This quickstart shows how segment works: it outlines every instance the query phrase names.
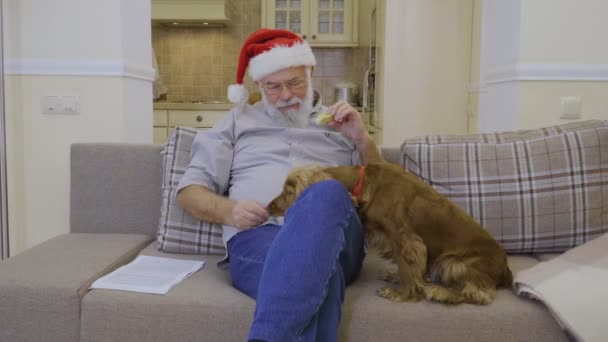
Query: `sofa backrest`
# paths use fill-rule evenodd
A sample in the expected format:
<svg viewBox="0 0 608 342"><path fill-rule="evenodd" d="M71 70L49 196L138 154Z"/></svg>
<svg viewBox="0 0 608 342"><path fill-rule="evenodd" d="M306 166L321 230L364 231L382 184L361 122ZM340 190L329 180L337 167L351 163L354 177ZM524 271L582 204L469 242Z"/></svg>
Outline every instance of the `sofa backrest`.
<svg viewBox="0 0 608 342"><path fill-rule="evenodd" d="M155 237L157 232L161 203L161 176L162 164L161 145L113 143L76 143L71 145L70 227L71 233L141 233Z"/></svg>
<svg viewBox="0 0 608 342"><path fill-rule="evenodd" d="M389 162L401 165L402 166L403 164L401 151L399 147L382 147L381 150L384 159Z"/></svg>
<svg viewBox="0 0 608 342"><path fill-rule="evenodd" d="M71 233L133 233L148 234L155 239L157 233L161 207L162 159L162 145L115 143L76 143L71 145L70 229ZM399 148L383 148L382 153L388 161L400 163Z"/></svg>

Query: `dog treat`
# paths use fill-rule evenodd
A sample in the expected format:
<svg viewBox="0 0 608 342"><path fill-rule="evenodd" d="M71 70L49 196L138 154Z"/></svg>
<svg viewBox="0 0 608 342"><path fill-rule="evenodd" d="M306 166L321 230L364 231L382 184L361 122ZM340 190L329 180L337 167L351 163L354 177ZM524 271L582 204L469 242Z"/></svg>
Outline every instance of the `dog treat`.
<svg viewBox="0 0 608 342"><path fill-rule="evenodd" d="M318 124L326 125L327 124L333 120L333 115L328 113L321 113L315 118L315 122Z"/></svg>

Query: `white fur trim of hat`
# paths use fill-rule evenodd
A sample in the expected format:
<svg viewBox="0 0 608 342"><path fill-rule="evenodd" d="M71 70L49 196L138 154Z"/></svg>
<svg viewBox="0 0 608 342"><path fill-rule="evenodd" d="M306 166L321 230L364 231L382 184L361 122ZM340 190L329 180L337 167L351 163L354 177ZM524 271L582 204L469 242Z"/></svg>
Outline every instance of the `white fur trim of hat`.
<svg viewBox="0 0 608 342"><path fill-rule="evenodd" d="M252 58L249 62L248 72L250 76L254 81L258 81L270 74L288 68L302 66L316 66L316 59L309 45L305 43L296 43L291 46L277 46Z"/></svg>

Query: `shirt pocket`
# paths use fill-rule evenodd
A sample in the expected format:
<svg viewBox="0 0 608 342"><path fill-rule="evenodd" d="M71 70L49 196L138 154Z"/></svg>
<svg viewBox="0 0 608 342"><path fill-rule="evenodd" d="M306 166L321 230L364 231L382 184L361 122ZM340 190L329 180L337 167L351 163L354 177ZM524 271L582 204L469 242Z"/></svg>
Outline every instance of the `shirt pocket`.
<svg viewBox="0 0 608 342"><path fill-rule="evenodd" d="M325 137L328 141L330 143L349 150L350 151L354 151L356 148L355 144L341 133L332 131L327 131L323 133Z"/></svg>

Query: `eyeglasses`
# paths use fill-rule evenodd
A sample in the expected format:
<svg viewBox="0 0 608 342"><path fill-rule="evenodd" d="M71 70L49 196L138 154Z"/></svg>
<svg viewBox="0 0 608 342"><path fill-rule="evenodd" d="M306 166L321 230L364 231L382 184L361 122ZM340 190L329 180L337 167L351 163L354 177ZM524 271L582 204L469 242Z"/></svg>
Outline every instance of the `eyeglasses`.
<svg viewBox="0 0 608 342"><path fill-rule="evenodd" d="M281 92L284 86L291 92L304 87L307 85L307 80L302 77L297 77L299 78L294 78L285 82L275 83L267 83L261 86L267 95L275 95Z"/></svg>

